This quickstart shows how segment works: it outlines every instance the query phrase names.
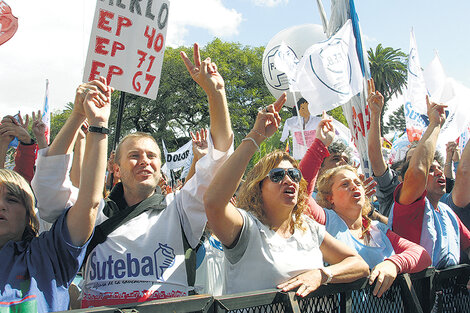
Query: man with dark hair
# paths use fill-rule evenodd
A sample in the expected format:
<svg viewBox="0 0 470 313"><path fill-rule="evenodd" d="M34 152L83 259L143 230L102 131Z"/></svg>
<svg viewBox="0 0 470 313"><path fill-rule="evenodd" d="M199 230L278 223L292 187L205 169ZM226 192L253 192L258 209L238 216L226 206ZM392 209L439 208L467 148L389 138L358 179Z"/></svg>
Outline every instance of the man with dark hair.
<svg viewBox="0 0 470 313"><path fill-rule="evenodd" d="M324 158L320 169L319 176L324 172L329 169L348 164L351 165L351 149L347 146L340 140L336 140L331 143L328 147L329 156Z"/></svg>
<svg viewBox="0 0 470 313"><path fill-rule="evenodd" d="M284 142L289 136L291 132L293 145L292 149L293 153L292 154L295 159L301 159L305 153L308 147L313 141L315 137L315 130L318 124L321 119L311 115L308 106L308 102L304 98L300 98L297 102L298 111L300 116L297 116L297 111L295 107L293 109L293 116L289 118L285 121L280 141Z"/></svg>
<svg viewBox="0 0 470 313"><path fill-rule="evenodd" d="M435 152L437 139L445 119L444 105L440 105L429 101L427 96L428 115L430 123L412 154L408 163L402 169L404 180L396 189L394 193L394 205L388 223L397 234L424 247L430 255L434 266L439 269L458 264L460 260L461 251L468 254L470 250L470 233L451 208L455 200L461 200L458 194L448 194L444 199L446 182L441 165L438 161L439 157ZM469 184L469 177L460 179L460 184Z"/></svg>

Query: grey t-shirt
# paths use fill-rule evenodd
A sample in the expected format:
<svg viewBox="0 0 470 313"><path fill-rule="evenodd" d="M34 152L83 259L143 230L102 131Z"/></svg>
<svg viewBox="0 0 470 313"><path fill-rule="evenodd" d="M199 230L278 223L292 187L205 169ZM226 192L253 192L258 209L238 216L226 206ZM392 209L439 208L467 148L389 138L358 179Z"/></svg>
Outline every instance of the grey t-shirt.
<svg viewBox="0 0 470 313"><path fill-rule="evenodd" d="M288 238L283 238L248 212L238 209L243 218L243 226L238 240L233 247L224 247L225 257L225 294L235 293L274 288L278 285L297 275L306 271L322 267L323 263L322 253L319 248L325 236L325 227L306 216L302 217L304 222L305 232L295 228L294 234Z"/></svg>

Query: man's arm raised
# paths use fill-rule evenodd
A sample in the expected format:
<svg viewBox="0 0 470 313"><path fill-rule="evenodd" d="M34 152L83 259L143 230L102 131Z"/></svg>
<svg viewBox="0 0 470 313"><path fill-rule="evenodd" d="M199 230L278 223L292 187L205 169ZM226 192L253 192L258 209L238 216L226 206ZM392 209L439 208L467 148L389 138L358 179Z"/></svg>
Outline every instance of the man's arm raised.
<svg viewBox="0 0 470 313"><path fill-rule="evenodd" d="M436 143L442 126L445 121L445 114L444 110L446 106L434 103L430 101L428 96L426 96L427 108L427 113L430 121L429 125L415 149L415 150L409 162L409 166L405 174L402 188L400 192L398 201L400 204L407 205L416 201L423 193L426 189L427 179L431 165L433 161L436 147Z"/></svg>
<svg viewBox="0 0 470 313"><path fill-rule="evenodd" d="M69 230L71 240L73 244L79 246L84 244L92 234L94 228L98 206L102 198L102 191L104 186L105 172L107 161L107 134L92 132L88 132L87 137L83 165L86 170L81 172L81 176L78 197L76 202L69 211L66 218L67 226ZM108 121L110 113L112 88L107 88L105 93L100 95L101 91L89 90L83 103L83 108L90 125L98 127L108 127ZM100 98L106 98L105 102Z"/></svg>
<svg viewBox="0 0 470 313"><path fill-rule="evenodd" d="M374 80L370 79L368 82L368 104L371 114L370 125L370 129L368 133L368 152L372 170L375 176L378 177L382 176L387 170L387 166L385 162L383 157L380 139L381 135L380 120L383 107L384 103L384 98L380 92L375 90Z"/></svg>
<svg viewBox="0 0 470 313"><path fill-rule="evenodd" d="M233 132L232 131L225 90L224 80L218 71L216 64L212 62L210 58L201 61L198 44L194 44L194 50L193 57L194 63L190 61L185 52L182 51L180 54L188 71L195 82L202 87L208 97L210 120L210 130L211 136L215 149L222 151L227 151L230 147L232 143Z"/></svg>

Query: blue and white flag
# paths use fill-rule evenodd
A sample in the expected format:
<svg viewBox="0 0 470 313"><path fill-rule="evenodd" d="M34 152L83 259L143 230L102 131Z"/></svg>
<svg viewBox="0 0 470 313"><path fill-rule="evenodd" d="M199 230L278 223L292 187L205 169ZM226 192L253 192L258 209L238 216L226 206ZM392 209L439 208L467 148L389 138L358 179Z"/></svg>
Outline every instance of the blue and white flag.
<svg viewBox="0 0 470 313"><path fill-rule="evenodd" d="M353 32L351 20L348 20L339 31L326 41L314 45L307 49L298 65L297 75L295 79L297 87L300 91L302 95L309 103L309 110L312 115L321 114L323 110L327 111L345 103L362 90L363 86L363 77L361 68L356 50L356 41Z"/></svg>
<svg viewBox="0 0 470 313"><path fill-rule="evenodd" d="M370 73L369 64L366 51L362 43L361 36L361 31L359 23L359 18L354 5L354 0L336 0L331 2L331 16L328 24L327 37L334 37L347 22L351 21L355 39L353 44L349 48L354 48L360 64L361 78L355 82L360 84L359 93L348 100L343 106L343 112L347 121L353 137L355 145L358 150L360 155L361 167L363 172L367 177L372 174L369 163L368 158L367 142L368 132L370 125L370 115L366 100L367 92L367 88L366 79L370 79Z"/></svg>
<svg viewBox="0 0 470 313"><path fill-rule="evenodd" d="M48 145L50 142L50 137L51 129L50 127L51 115L49 107L49 92L48 88L49 84L49 82L46 78L46 85L45 98L43 112L42 117L42 121L46 126L45 134Z"/></svg>

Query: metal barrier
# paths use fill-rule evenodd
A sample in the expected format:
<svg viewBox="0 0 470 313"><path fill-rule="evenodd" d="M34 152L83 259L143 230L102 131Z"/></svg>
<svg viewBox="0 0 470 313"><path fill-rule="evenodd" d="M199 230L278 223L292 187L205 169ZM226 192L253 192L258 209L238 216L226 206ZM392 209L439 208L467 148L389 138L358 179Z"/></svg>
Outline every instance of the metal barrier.
<svg viewBox="0 0 470 313"><path fill-rule="evenodd" d="M369 287L368 280L364 278L349 284L334 284L323 286L305 298L296 297L294 292L285 293L272 289L215 297L208 295L200 295L115 306L111 306L77 310L67 312L134 313L159 312L244 313L298 313L303 312L314 313L356 313L360 312L369 313L393 312L416 313L426 312L441 313L465 313L470 312L470 298L467 286L470 274L470 265L459 265L443 270L437 270L429 268L419 273L399 275L390 289L380 299L372 295L373 285Z"/></svg>

